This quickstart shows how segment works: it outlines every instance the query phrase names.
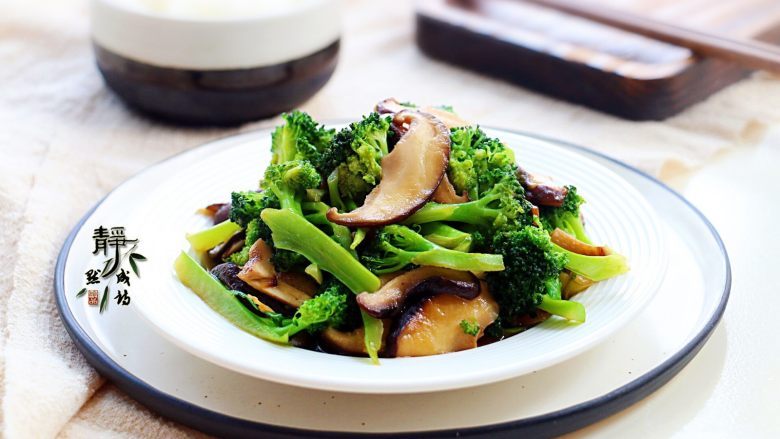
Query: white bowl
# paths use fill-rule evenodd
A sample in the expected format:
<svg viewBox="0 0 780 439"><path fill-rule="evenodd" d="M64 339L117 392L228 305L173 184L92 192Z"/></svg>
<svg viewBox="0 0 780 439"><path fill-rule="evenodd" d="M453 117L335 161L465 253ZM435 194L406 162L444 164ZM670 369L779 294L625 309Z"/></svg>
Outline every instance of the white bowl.
<svg viewBox="0 0 780 439"><path fill-rule="evenodd" d="M303 0L276 2L268 0L221 2L217 0L91 0L92 37L98 66L108 85L130 105L152 115L176 121L197 124L233 124L270 116L297 107L325 84L335 69L339 47L340 27L339 0ZM226 4L244 4L247 9L245 13L227 8ZM209 14L196 7L197 3L211 5L216 10Z"/></svg>

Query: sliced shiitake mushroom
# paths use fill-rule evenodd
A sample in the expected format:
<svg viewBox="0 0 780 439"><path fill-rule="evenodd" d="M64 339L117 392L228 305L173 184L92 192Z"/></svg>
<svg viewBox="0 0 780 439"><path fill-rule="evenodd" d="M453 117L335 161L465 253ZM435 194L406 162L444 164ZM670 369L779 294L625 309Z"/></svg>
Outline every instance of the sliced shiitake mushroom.
<svg viewBox="0 0 780 439"><path fill-rule="evenodd" d="M408 124L409 128L390 153L382 159L382 180L367 196L363 205L349 213L340 213L333 207L326 213L329 221L339 224L354 227L371 227L400 222L421 207L429 200L440 183L448 165L450 149L449 132L444 125L432 116L418 112L402 111L394 116L394 123Z"/></svg>
<svg viewBox="0 0 780 439"><path fill-rule="evenodd" d="M202 208L198 209L198 213L211 217L213 219L213 223L216 224L220 223L228 219L230 210L230 203L214 203Z"/></svg>
<svg viewBox="0 0 780 439"><path fill-rule="evenodd" d="M364 330L362 327L348 332L338 330L331 327L327 327L320 334L321 345L328 351L339 354L346 355L363 356L367 355L364 339Z"/></svg>
<svg viewBox="0 0 780 439"><path fill-rule="evenodd" d="M447 128L452 128L469 126L472 124L458 116L456 113L439 108L430 106L426 106L415 109L415 108L403 106L394 98L389 98L377 103L374 110L380 114L394 114L407 110L414 110L430 114L443 122Z"/></svg>
<svg viewBox="0 0 780 439"><path fill-rule="evenodd" d="M448 293L427 297L405 311L398 320L395 327L388 337L386 355L400 357L433 355L464 350L477 347L477 341L483 334L485 328L495 321L498 315L498 305L490 294L485 283L481 282L481 294L470 301ZM460 325L464 320L479 327L476 335L467 334Z"/></svg>
<svg viewBox="0 0 780 439"><path fill-rule="evenodd" d="M375 107L375 111L380 114L393 114L398 113L402 111L411 109L411 107L406 107L400 104L397 99L393 98L387 98L377 103Z"/></svg>
<svg viewBox="0 0 780 439"><path fill-rule="evenodd" d="M279 278L271 261L272 250L262 239L255 242L250 249L249 254L249 259L237 275L240 279L253 288L264 293L273 298L279 301L296 308L300 306L305 300L311 298L311 294L302 291L284 280Z"/></svg>
<svg viewBox="0 0 780 439"><path fill-rule="evenodd" d="M366 313L376 318L385 318L392 317L400 313L405 303L416 296L423 294L451 294L467 299L472 299L478 295L480 291L479 280L471 273L444 268L428 266L424 266L401 274L383 285L380 289L372 293L366 292L356 295L357 303Z"/></svg>
<svg viewBox="0 0 780 439"><path fill-rule="evenodd" d="M589 256L605 256L610 254L609 248L602 246L595 246L584 242L558 228L557 228L550 234L551 241L561 247L574 253Z"/></svg>
<svg viewBox="0 0 780 439"><path fill-rule="evenodd" d="M222 260L239 251L244 247L245 241L245 234L243 231L239 231L224 242L219 244L208 251L208 255L215 260Z"/></svg>
<svg viewBox="0 0 780 439"><path fill-rule="evenodd" d="M285 315L290 315L294 313L294 309L288 305L270 297L253 288L238 277L241 267L229 262L217 265L209 271L216 277L229 289L246 293L248 300L252 301L257 308L264 312L276 312ZM262 294L262 302L257 296Z"/></svg>
<svg viewBox="0 0 780 439"><path fill-rule="evenodd" d="M281 273L277 273L277 279L280 284L287 284L301 291L310 296L316 295L319 287L315 280L305 273L295 272L283 272Z"/></svg>
<svg viewBox="0 0 780 439"><path fill-rule="evenodd" d="M231 207L231 203L222 203L217 205L220 207L214 212L213 219L214 224L218 224L225 221L229 219Z"/></svg>
<svg viewBox="0 0 780 439"><path fill-rule="evenodd" d="M241 271L241 267L229 262L217 265L210 270L211 274L221 281L228 289L245 292L252 291L251 287L238 277L238 273Z"/></svg>
<svg viewBox="0 0 780 439"><path fill-rule="evenodd" d="M448 129L471 126L472 124L462 118L456 113L435 107L427 106L421 108L419 111L430 114L443 122Z"/></svg>
<svg viewBox="0 0 780 439"><path fill-rule="evenodd" d="M445 173L432 198L436 202L446 204L460 203L468 201L468 197L465 193L462 195L458 195ZM431 114L442 122L447 128L451 128L465 126L471 125L456 114L433 107L425 107L418 110L421 112ZM403 106L394 98L388 98L378 103L374 109L381 114L395 114L405 110L409 111L413 109ZM403 125L393 124L394 131L400 136L404 134L406 129Z"/></svg>
<svg viewBox="0 0 780 439"><path fill-rule="evenodd" d="M562 289L562 294L563 298L567 300L573 296L582 292L586 290L596 282L587 278L581 275L576 274L572 274L569 280Z"/></svg>
<svg viewBox="0 0 780 439"><path fill-rule="evenodd" d="M320 334L320 344L326 351L344 355L363 356L368 356L365 348L364 331L363 327L350 331L341 331L331 327L327 327ZM383 339L379 351L381 353L386 345L385 341L387 336L390 325L389 321L383 320L384 331L383 332Z"/></svg>
<svg viewBox="0 0 780 439"><path fill-rule="evenodd" d="M539 206L560 207L563 203L568 192L567 188L559 186L553 184L551 178L530 173L522 168L518 167L516 174L519 181L526 191L525 198L535 205Z"/></svg>
<svg viewBox="0 0 780 439"><path fill-rule="evenodd" d="M455 190L446 173L445 173L441 182L434 193L432 199L435 202L443 204L450 204L463 203L469 201L468 196L465 192L461 195L457 195Z"/></svg>

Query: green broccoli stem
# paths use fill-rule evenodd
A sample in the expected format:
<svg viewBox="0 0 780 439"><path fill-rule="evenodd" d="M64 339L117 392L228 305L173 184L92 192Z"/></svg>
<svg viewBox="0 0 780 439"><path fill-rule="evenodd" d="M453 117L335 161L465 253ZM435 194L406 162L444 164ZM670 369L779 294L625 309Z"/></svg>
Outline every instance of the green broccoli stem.
<svg viewBox="0 0 780 439"><path fill-rule="evenodd" d="M380 285L379 279L355 259L351 255L348 251L303 217L288 209L264 209L261 215L262 220L268 225L272 232L272 240L275 247L296 252L305 256L310 262L331 273L351 290L357 294L365 291L372 292L377 290Z"/></svg>
<svg viewBox="0 0 780 439"><path fill-rule="evenodd" d="M272 231L272 239L275 247L296 252L303 255L312 263L318 265L321 269L329 272L356 294L364 292L373 292L380 288L380 280L365 267L344 248L303 217L288 209L265 209L261 214L262 219ZM381 344L382 334L382 322L364 314L363 318L365 329L365 341L366 349L373 362L377 362L379 348Z"/></svg>
<svg viewBox="0 0 780 439"><path fill-rule="evenodd" d="M230 221L224 221L207 229L191 234L187 234L186 237L193 249L200 252L208 250L216 246L221 243L226 241L241 229L239 225Z"/></svg>
<svg viewBox="0 0 780 439"><path fill-rule="evenodd" d="M424 265L442 267L462 271L490 272L505 270L502 255L475 253L467 253L459 251L440 248L422 252L412 256L411 261L413 264L425 266Z"/></svg>
<svg viewBox="0 0 780 439"><path fill-rule="evenodd" d="M542 295L542 302L537 307L551 314L559 316L575 322L582 323L586 321L586 312L584 307L581 303L565 300L554 299L546 295Z"/></svg>
<svg viewBox="0 0 780 439"><path fill-rule="evenodd" d="M236 294L224 287L222 283L212 276L188 254L182 252L175 261L174 268L180 281L197 295L210 307L216 311L235 326L251 334L269 341L280 343L287 343L289 338L292 334L291 328L279 327L272 319L258 316L250 311L247 307L242 304Z"/></svg>
<svg viewBox="0 0 780 439"><path fill-rule="evenodd" d="M373 364L378 365L378 352L381 347L382 339L384 330L382 321L371 316L361 309L361 316L364 326L364 343L366 350Z"/></svg>
<svg viewBox="0 0 780 439"><path fill-rule="evenodd" d="M338 208L340 211L344 211L345 206L341 199L338 185L339 179L338 166L329 174L326 180L331 204Z"/></svg>
<svg viewBox="0 0 780 439"><path fill-rule="evenodd" d="M352 243L350 246L350 250L355 250L365 239L367 235L369 229L364 227L363 227L356 230L352 239Z"/></svg>
<svg viewBox="0 0 780 439"><path fill-rule="evenodd" d="M293 191L274 183L270 183L270 188L279 201L281 209L288 209L292 210L299 215L303 215L301 203L301 197Z"/></svg>
<svg viewBox="0 0 780 439"><path fill-rule="evenodd" d="M276 148L272 148L274 155L272 163L282 163L294 160L297 154L297 138L296 134L288 124L278 127L274 133L274 137L272 137Z"/></svg>
<svg viewBox="0 0 780 439"><path fill-rule="evenodd" d="M467 253L442 247L426 239L421 235L408 227L399 225L391 225L385 227L380 235L385 240L378 245L391 256L377 258L378 265L374 271L380 274L390 273L401 269L410 264L434 266L448 268L461 271L478 271L491 272L504 270L503 256L496 254Z"/></svg>
<svg viewBox="0 0 780 439"><path fill-rule="evenodd" d="M445 248L465 252L469 252L473 240L471 234L457 229L441 222L423 223L420 231L423 236L430 241Z"/></svg>
<svg viewBox="0 0 780 439"><path fill-rule="evenodd" d="M404 221L404 224L421 224L440 221L450 221L485 226L493 224L500 213L499 209L494 209L487 206L492 202L498 200L499 196L488 196L478 200L454 204L443 204L432 202L428 203Z"/></svg>
<svg viewBox="0 0 780 439"><path fill-rule="evenodd" d="M619 254L612 254L605 256L588 256L575 253L565 249L552 242L554 251L565 254L567 258L566 268L593 281L602 281L625 273L629 271L629 267L627 259L623 256Z"/></svg>
<svg viewBox="0 0 780 439"><path fill-rule="evenodd" d="M304 218L313 224L330 227L333 233L332 238L341 245L344 249L348 250L353 257L357 259L357 254L352 247L352 236L350 230L345 226L333 223L329 221L324 213L314 213L305 215Z"/></svg>
<svg viewBox="0 0 780 439"><path fill-rule="evenodd" d="M352 254L356 259L358 256L354 249L356 246L353 242L352 235L348 227L337 224L327 220L326 213L331 207L323 202L302 202L302 210L305 212L314 212L304 216L310 222L317 225L327 226L331 228L333 234L332 236L335 240Z"/></svg>

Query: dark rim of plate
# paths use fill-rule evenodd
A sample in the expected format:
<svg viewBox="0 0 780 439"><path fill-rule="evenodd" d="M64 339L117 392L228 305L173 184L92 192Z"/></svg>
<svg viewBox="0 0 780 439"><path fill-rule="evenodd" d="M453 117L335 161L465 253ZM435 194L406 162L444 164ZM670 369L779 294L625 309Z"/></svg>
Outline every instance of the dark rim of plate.
<svg viewBox="0 0 780 439"><path fill-rule="evenodd" d="M552 437L576 430L599 421L632 405L654 392L682 370L702 348L716 327L726 309L731 287L731 267L726 249L717 231L704 214L681 195L656 178L636 168L602 153L577 145L546 137L514 130L485 127L553 143L604 159L645 178L658 185L679 199L701 219L716 241L725 262L726 278L719 304L706 324L688 343L657 367L632 381L602 396L556 411L532 417L482 426L413 432L369 433L309 430L275 425L241 419L203 408L156 389L124 369L101 350L80 325L67 305L64 288L64 277L66 261L72 242L83 225L103 200L99 202L85 214L66 239L56 262L54 281L55 296L58 310L67 330L77 347L95 369L144 406L165 417L204 432L222 437L248 437L283 438L315 437L324 438L366 437L379 438L434 438L457 437L512 438L522 435L528 437ZM146 169L153 167L188 151L184 151ZM334 120L325 124L336 125L344 121ZM142 171L126 181L141 176ZM222 139L217 139L200 146L204 146Z"/></svg>

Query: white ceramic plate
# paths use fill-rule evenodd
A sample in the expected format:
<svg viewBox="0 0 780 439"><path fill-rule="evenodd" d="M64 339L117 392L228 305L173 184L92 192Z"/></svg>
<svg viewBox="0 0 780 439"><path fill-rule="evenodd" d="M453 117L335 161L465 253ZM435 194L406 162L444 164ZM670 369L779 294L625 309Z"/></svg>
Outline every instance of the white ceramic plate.
<svg viewBox="0 0 780 439"><path fill-rule="evenodd" d="M694 386L703 390L683 397L685 403L653 434L671 436L707 398L707 389L719 380L726 343L726 331L713 331L727 306L731 277L725 247L710 223L686 200L656 180L624 164L577 146L561 145L612 169L641 192L661 215L661 238L668 243L668 268L660 288L647 305L623 327L593 349L544 370L492 384L465 389L415 394L373 395L322 391L279 384L231 371L186 352L161 336L129 306L123 307L111 302L103 315L75 293L83 287L85 266L91 262L92 230L99 225L120 225L144 198L135 196L140 189L163 183L172 170L196 162L223 148L231 148L231 142L213 142L151 167L119 186L81 220L64 243L55 271L55 299L65 327L89 363L137 401L165 417L219 437L273 438L288 439L305 437L342 438L371 433L390 438L461 437L481 438L554 437L603 419L641 400L675 376L699 351L706 341L709 345L700 359L709 365L704 374L696 375ZM514 139L544 145L555 142L519 134ZM634 434L638 425L627 425L623 436ZM620 437L620 430L609 435Z"/></svg>
<svg viewBox="0 0 780 439"><path fill-rule="evenodd" d="M583 208L588 230L594 241L606 243L629 259L632 269L628 274L596 285L575 299L585 304L588 314L587 322L578 326L555 318L514 337L474 350L421 358L383 359L377 368L364 359L325 354L270 343L238 330L179 282L172 270L172 262L180 251L189 248L183 234L208 227L208 220L196 214L195 210L210 203L228 200L231 190L255 188L269 158L270 137L266 131L219 140L220 148L208 148L213 152L183 166L170 165L166 182L134 189L132 196L145 196L129 219L127 227L143 238L143 253L148 259L140 287L134 295L134 308L165 337L189 352L220 365L248 375L293 385L328 390L367 393L413 393L468 387L518 376L548 367L589 349L616 331L648 303L658 288L665 272L665 246L656 215L639 192L612 171L576 152L545 142L532 142L516 134L489 129L489 134L501 138L516 150L518 162L527 169L554 177L558 182L575 184L588 202Z"/></svg>

